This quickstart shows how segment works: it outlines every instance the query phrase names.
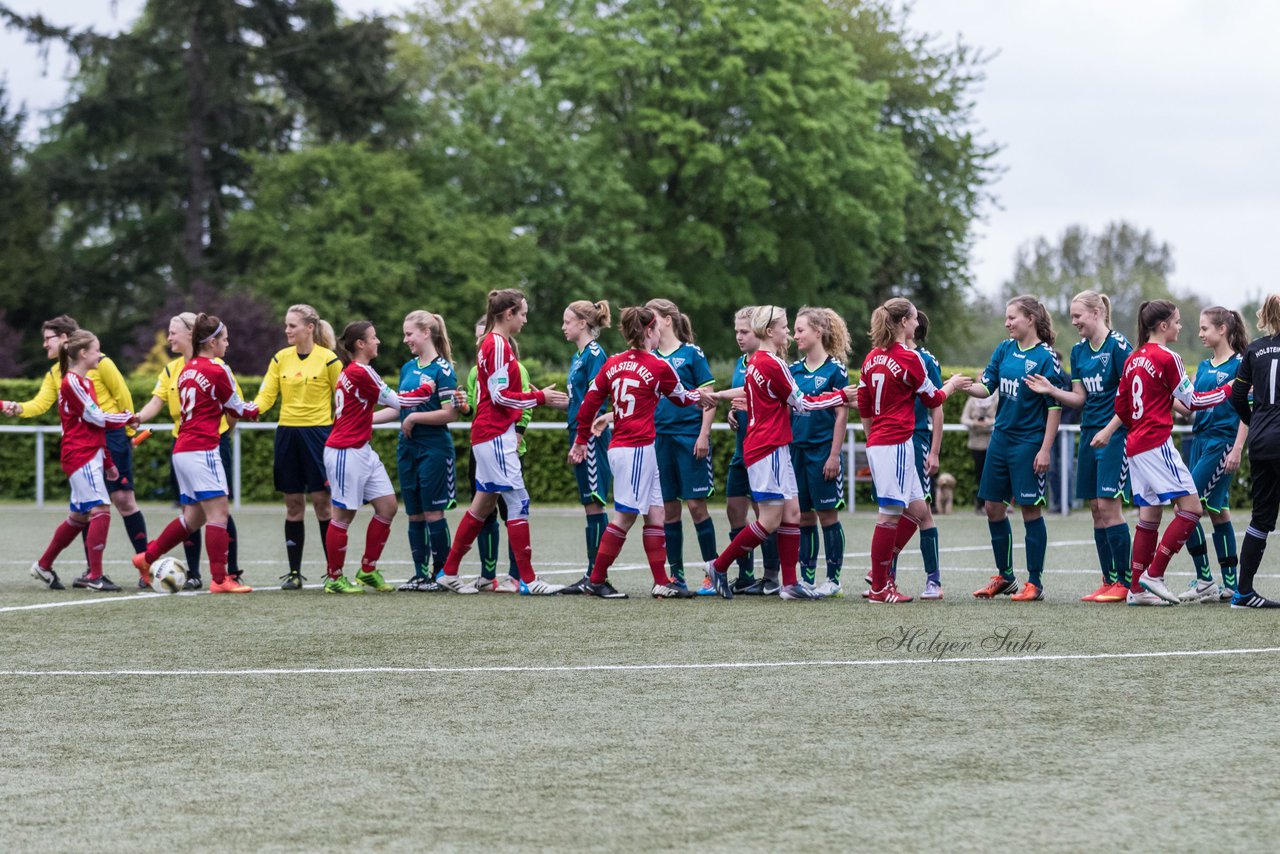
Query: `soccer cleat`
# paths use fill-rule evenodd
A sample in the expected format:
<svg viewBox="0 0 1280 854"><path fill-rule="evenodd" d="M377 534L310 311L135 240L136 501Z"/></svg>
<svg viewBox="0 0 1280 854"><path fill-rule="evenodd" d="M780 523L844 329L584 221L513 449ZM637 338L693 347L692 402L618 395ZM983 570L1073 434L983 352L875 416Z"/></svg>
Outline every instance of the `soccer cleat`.
<svg viewBox="0 0 1280 854"><path fill-rule="evenodd" d="M329 578L324 585L324 592L327 594L364 594L364 588L355 584L349 579L344 574L335 578ZM216 592L217 583L210 585L211 592Z"/></svg>
<svg viewBox="0 0 1280 854"><path fill-rule="evenodd" d="M1127 604L1131 606L1169 606L1171 603L1154 594L1144 590L1143 592L1135 593L1129 590L1126 600Z"/></svg>
<svg viewBox="0 0 1280 854"><path fill-rule="evenodd" d="M291 572L280 578L284 581L279 588L282 590L302 590L306 579L300 572Z"/></svg>
<svg viewBox="0 0 1280 854"><path fill-rule="evenodd" d="M1035 584L1029 582L1018 592L1010 595L1010 601L1028 602L1031 601L1043 601L1043 592L1041 587Z"/></svg>
<svg viewBox="0 0 1280 854"><path fill-rule="evenodd" d="M102 575L95 579L86 579L83 587L99 592L121 592L121 588L113 582L106 575Z"/></svg>
<svg viewBox="0 0 1280 854"><path fill-rule="evenodd" d="M530 596L541 595L551 595L557 593L562 589L563 585L552 584L547 582L540 578L536 578L532 581L527 583L522 581L519 584L519 591L520 595Z"/></svg>
<svg viewBox="0 0 1280 854"><path fill-rule="evenodd" d="M590 580L589 573L575 582L565 587L559 591L559 595L582 595L587 593L586 586L590 584Z"/></svg>
<svg viewBox="0 0 1280 854"><path fill-rule="evenodd" d="M1081 597L1080 601L1085 602L1095 602L1099 601L1097 597L1111 590L1112 585L1109 583L1104 581L1099 587L1092 592Z"/></svg>
<svg viewBox="0 0 1280 854"><path fill-rule="evenodd" d="M652 589L651 594L653 598L658 599L669 598L684 599L693 598L693 594L686 589L682 589L668 583L669 584L655 584Z"/></svg>
<svg viewBox="0 0 1280 854"><path fill-rule="evenodd" d="M900 592L893 581L889 581L884 588L878 591L872 591L867 600L872 603L895 604L912 602L912 597Z"/></svg>
<svg viewBox="0 0 1280 854"><path fill-rule="evenodd" d="M1236 609L1269 609L1280 608L1280 602L1268 599L1255 592L1243 594L1236 592L1233 596L1231 602L1231 608Z"/></svg>
<svg viewBox="0 0 1280 854"><path fill-rule="evenodd" d="M776 578L772 579L766 578L763 583L761 595L768 596L779 595L781 587L780 581Z"/></svg>
<svg viewBox="0 0 1280 854"><path fill-rule="evenodd" d="M825 597L800 582L795 584L781 587L778 593L779 598L785 600L816 601Z"/></svg>
<svg viewBox="0 0 1280 854"><path fill-rule="evenodd" d="M197 591L203 588L203 582L200 576L196 575L193 575L188 577L182 588L187 591Z"/></svg>
<svg viewBox="0 0 1280 854"><path fill-rule="evenodd" d="M379 592L390 592L394 590L394 586L387 582L378 569L370 571L358 571L355 577L356 583Z"/></svg>
<svg viewBox="0 0 1280 854"><path fill-rule="evenodd" d="M147 591L151 590L151 586L149 582L145 579L140 577L137 582L137 589Z"/></svg>
<svg viewBox="0 0 1280 854"><path fill-rule="evenodd" d="M88 571L85 572L73 580L72 587L79 589L88 587L88 582L91 580Z"/></svg>
<svg viewBox="0 0 1280 854"><path fill-rule="evenodd" d="M1178 604L1180 600L1173 592L1168 589L1162 577L1151 577L1148 572L1144 571L1139 580L1140 586L1145 590L1158 596L1162 599L1173 604Z"/></svg>
<svg viewBox="0 0 1280 854"><path fill-rule="evenodd" d="M717 584L710 575L704 577L700 587L696 592L696 596L713 596L717 595Z"/></svg>
<svg viewBox="0 0 1280 854"><path fill-rule="evenodd" d="M31 576L36 580L47 586L50 590L64 590L65 588L54 570L41 567L37 561L32 564L30 571Z"/></svg>
<svg viewBox="0 0 1280 854"><path fill-rule="evenodd" d="M733 592L738 595L758 583L753 576L740 574L733 583Z"/></svg>
<svg viewBox="0 0 1280 854"><path fill-rule="evenodd" d="M401 592L438 592L441 588L433 579L427 576L420 575L416 575L396 589Z"/></svg>
<svg viewBox="0 0 1280 854"><path fill-rule="evenodd" d="M943 599L943 589L938 581L928 580L922 593L920 595L918 599L932 601L939 601Z"/></svg>
<svg viewBox="0 0 1280 854"><path fill-rule="evenodd" d="M726 572L715 572L714 572L713 587L713 595L717 595L727 600L731 600L734 595L731 584L729 580Z"/></svg>
<svg viewBox="0 0 1280 854"><path fill-rule="evenodd" d="M1099 603L1110 603L1123 602L1127 601L1129 590L1128 585L1118 581L1108 586L1107 590L1097 593L1093 601Z"/></svg>
<svg viewBox="0 0 1280 854"><path fill-rule="evenodd" d="M1233 598L1236 592L1235 589L1224 582L1220 588L1219 597L1219 601L1226 602L1230 602Z"/></svg>
<svg viewBox="0 0 1280 854"><path fill-rule="evenodd" d="M1011 595L1020 589L1016 578L1006 578L1000 575L991 576L988 585L972 594L974 598L983 599L991 599L998 595Z"/></svg>
<svg viewBox="0 0 1280 854"><path fill-rule="evenodd" d="M814 588L814 592L826 598L842 598L844 594L838 581L828 578L821 584Z"/></svg>
<svg viewBox="0 0 1280 854"><path fill-rule="evenodd" d="M132 559L133 565L139 573L139 580L138 584L139 588L150 588L152 583L151 568L151 564L146 559L145 552L139 552L134 555Z"/></svg>
<svg viewBox="0 0 1280 854"><path fill-rule="evenodd" d="M479 593L477 587L464 581L459 575L448 575L442 572L436 576L435 581L440 587L456 593L465 595Z"/></svg>
<svg viewBox="0 0 1280 854"><path fill-rule="evenodd" d="M763 579L756 579L739 589L735 589L734 593L738 595L757 596L764 595L764 591L765 583Z"/></svg>
<svg viewBox="0 0 1280 854"><path fill-rule="evenodd" d="M222 582L211 582L209 589L210 594L242 594L252 592L253 588L247 585L242 584L237 578L228 574ZM354 592L363 592L358 588L354 588ZM326 592L334 592L328 590L326 584ZM342 580L346 581L344 576Z"/></svg>
<svg viewBox="0 0 1280 854"><path fill-rule="evenodd" d="M480 592L496 592L496 588L498 583L496 577L488 577L483 575L473 580L471 584L475 591Z"/></svg>
<svg viewBox="0 0 1280 854"><path fill-rule="evenodd" d="M521 592L521 583L518 579L507 576L496 582L492 589L493 593L518 594Z"/></svg>
<svg viewBox="0 0 1280 854"><path fill-rule="evenodd" d="M673 572L671 575L671 584L683 590L689 590L682 571L678 572Z"/></svg>
<svg viewBox="0 0 1280 854"><path fill-rule="evenodd" d="M1220 600L1220 591L1218 585L1211 580L1193 579L1186 590L1177 596L1181 602L1197 603L1209 601L1215 602Z"/></svg>
<svg viewBox="0 0 1280 854"><path fill-rule="evenodd" d="M582 592L587 595L608 599L623 599L628 598L627 594L616 590L607 578L601 582L597 583L592 582L588 579L587 583Z"/></svg>

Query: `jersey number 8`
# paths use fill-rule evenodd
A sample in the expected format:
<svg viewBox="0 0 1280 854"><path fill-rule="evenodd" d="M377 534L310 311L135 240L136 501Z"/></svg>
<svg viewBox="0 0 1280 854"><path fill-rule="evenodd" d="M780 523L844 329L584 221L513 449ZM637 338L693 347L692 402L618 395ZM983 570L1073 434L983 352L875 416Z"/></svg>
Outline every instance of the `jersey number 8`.
<svg viewBox="0 0 1280 854"><path fill-rule="evenodd" d="M1143 415L1144 409L1144 403L1142 397L1144 389L1141 376L1134 376L1131 387L1132 395L1132 419L1136 421Z"/></svg>

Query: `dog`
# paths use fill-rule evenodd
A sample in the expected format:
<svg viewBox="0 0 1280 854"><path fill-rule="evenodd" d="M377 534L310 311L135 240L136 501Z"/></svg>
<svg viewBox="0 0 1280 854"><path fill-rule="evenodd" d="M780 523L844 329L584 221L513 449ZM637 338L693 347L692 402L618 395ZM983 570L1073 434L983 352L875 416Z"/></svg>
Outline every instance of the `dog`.
<svg viewBox="0 0 1280 854"><path fill-rule="evenodd" d="M943 472L936 478L936 501L935 512L941 514L951 514L953 509L956 480L955 476L948 472Z"/></svg>

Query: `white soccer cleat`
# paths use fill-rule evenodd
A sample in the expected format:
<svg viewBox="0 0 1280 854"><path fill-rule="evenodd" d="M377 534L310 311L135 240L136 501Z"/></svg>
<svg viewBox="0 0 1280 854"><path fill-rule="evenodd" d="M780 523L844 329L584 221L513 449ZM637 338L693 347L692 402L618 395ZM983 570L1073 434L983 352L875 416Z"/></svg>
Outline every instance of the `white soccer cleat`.
<svg viewBox="0 0 1280 854"><path fill-rule="evenodd" d="M436 576L436 582L442 587L456 593L465 595L479 593L474 584L464 581L460 575L448 575L442 572Z"/></svg>
<svg viewBox="0 0 1280 854"><path fill-rule="evenodd" d="M1218 585L1211 580L1206 581L1195 579L1191 583L1187 590L1183 591L1178 597L1181 602L1194 602L1217 601L1221 595Z"/></svg>
<svg viewBox="0 0 1280 854"><path fill-rule="evenodd" d="M477 592L496 592L498 582L496 578L488 578L481 576L472 581L472 585Z"/></svg>
<svg viewBox="0 0 1280 854"><path fill-rule="evenodd" d="M840 582L831 579L827 579L815 588L814 592L824 597L831 598L839 598L844 596Z"/></svg>
<svg viewBox="0 0 1280 854"><path fill-rule="evenodd" d="M499 579L493 588L493 593L499 593L518 594L521 592L520 587L520 582L516 579L507 576Z"/></svg>
<svg viewBox="0 0 1280 854"><path fill-rule="evenodd" d="M535 578L533 581L526 583L520 581L519 588L520 595L551 595L559 592L566 585L551 584L539 578Z"/></svg>
<svg viewBox="0 0 1280 854"><path fill-rule="evenodd" d="M1168 606L1171 604L1153 593L1145 591L1138 593L1131 591L1127 594L1126 602L1130 606Z"/></svg>
<svg viewBox="0 0 1280 854"><path fill-rule="evenodd" d="M927 581L924 589L918 598L922 600L935 601L944 599L941 584L935 581Z"/></svg>
<svg viewBox="0 0 1280 854"><path fill-rule="evenodd" d="M1139 580L1140 586L1145 590L1172 604L1178 604L1180 600L1176 594L1169 590L1162 577L1159 578L1150 576L1145 570Z"/></svg>

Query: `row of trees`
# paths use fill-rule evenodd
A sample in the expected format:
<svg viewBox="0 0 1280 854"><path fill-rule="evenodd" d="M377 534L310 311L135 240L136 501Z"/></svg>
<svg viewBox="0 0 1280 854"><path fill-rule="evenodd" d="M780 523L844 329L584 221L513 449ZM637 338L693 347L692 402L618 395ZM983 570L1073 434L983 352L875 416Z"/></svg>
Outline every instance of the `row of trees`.
<svg viewBox="0 0 1280 854"><path fill-rule="evenodd" d="M73 312L128 361L142 359L172 309L197 304L226 314L237 332L232 365L255 371L279 341L278 316L290 302L310 302L328 317L395 324L406 309L425 306L470 325L490 287L520 285L530 293L533 317L525 339L526 352L550 351L564 303L580 296L626 303L656 295L671 296L689 312L710 350L733 346L724 318L738 304L769 299L832 305L853 319L896 292L941 312L959 312L966 303L971 226L987 198L995 146L981 139L970 112L984 57L964 44L941 44L911 30L908 14L895 3L846 0L688 0L646 3L509 0L433 0L397 19L342 20L329 0L151 0L132 29L114 36L74 30L0 6L0 17L35 40L68 44L76 63L68 99L29 146L25 114L0 98L0 301L9 330L30 330L51 313ZM0 357L4 371L39 368L38 335L28 334Z"/></svg>

